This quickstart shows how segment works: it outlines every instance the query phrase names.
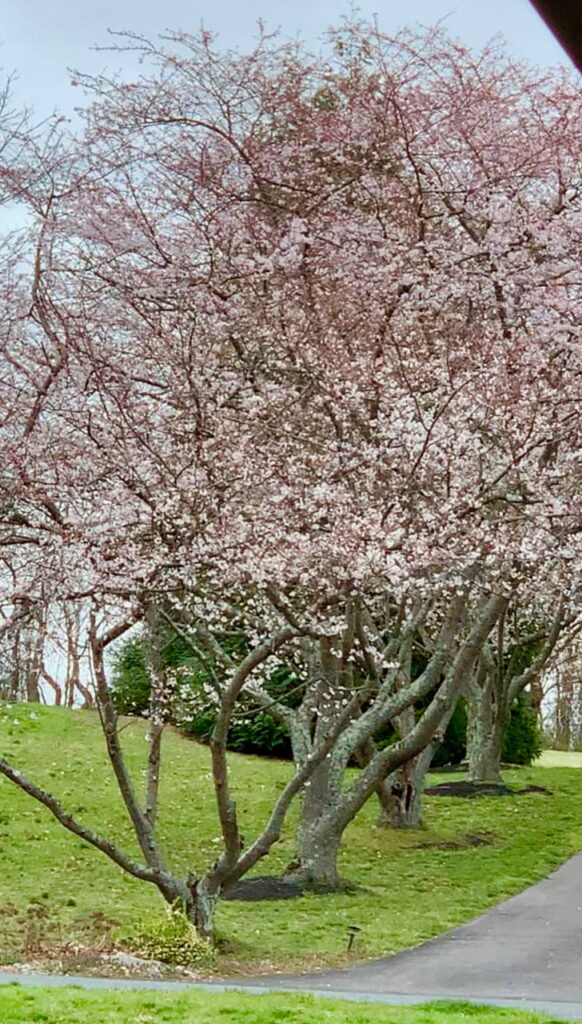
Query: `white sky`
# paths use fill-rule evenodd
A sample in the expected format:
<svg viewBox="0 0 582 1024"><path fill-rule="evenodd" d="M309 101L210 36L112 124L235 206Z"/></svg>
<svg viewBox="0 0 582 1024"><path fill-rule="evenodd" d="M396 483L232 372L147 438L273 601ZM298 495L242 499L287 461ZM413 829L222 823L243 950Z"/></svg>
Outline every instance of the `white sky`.
<svg viewBox="0 0 582 1024"><path fill-rule="evenodd" d="M152 37L168 28L195 31L202 22L219 36L224 46L245 48L251 39L258 19L263 18L269 28L281 27L285 35L300 34L314 47L325 28L350 11L349 4L343 0L98 0L4 0L0 5L0 64L6 72L15 71L18 76L14 96L17 104L33 105L38 114L46 115L56 108L67 114L81 99L77 90L70 86L67 66L90 72L119 69L120 63L118 56L92 52L91 46L107 44L107 29L130 29ZM381 28L391 31L404 24L432 24L444 17L451 32L470 44L481 45L500 31L505 36L513 53L542 65L566 63L567 59L527 0L373 0L360 0L358 7L363 16L377 14Z"/></svg>

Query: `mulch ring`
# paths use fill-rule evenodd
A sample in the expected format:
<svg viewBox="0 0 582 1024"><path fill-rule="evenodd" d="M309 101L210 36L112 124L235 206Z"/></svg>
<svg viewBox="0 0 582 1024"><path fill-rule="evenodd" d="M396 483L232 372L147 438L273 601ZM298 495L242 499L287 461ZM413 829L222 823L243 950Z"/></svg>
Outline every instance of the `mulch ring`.
<svg viewBox="0 0 582 1024"><path fill-rule="evenodd" d="M269 876L259 876L238 881L222 891L221 898L225 900L253 901L266 900L285 900L295 898L304 894L304 888L301 883L290 880L285 881L280 878Z"/></svg>
<svg viewBox="0 0 582 1024"><path fill-rule="evenodd" d="M425 789L424 794L432 796L448 796L466 798L472 798L484 796L517 796L529 793L540 793L550 797L553 793L545 787L533 785L517 788L510 787L503 783L476 783L462 780L442 783Z"/></svg>
<svg viewBox="0 0 582 1024"><path fill-rule="evenodd" d="M259 877L244 878L221 891L221 898L225 900L251 901L270 900L284 900L296 898L308 893L321 895L341 891L351 892L357 887L345 879L337 885L307 885L298 880L291 877L284 878L271 876L257 876Z"/></svg>

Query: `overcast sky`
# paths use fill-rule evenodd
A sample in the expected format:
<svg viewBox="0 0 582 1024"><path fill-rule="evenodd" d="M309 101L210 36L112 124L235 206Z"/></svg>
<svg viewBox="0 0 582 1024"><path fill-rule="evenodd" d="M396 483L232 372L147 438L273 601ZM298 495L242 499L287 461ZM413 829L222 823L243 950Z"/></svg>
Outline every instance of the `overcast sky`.
<svg viewBox="0 0 582 1024"><path fill-rule="evenodd" d="M280 27L287 36L299 33L314 47L326 28L349 11L349 4L343 0L99 0L3 0L0 24L0 66L19 75L14 91L16 101L34 106L38 114L46 114L55 108L68 113L79 100L79 94L69 83L68 66L84 71L114 70L120 66L119 58L91 51L92 45L107 45L107 29L129 29L153 36L169 28L195 31L201 22L218 34L224 46L245 48L251 39L258 19L263 18L269 27ZM451 32L473 45L480 45L499 32L505 35L514 54L544 65L566 62L566 58L527 0L361 0L358 6L364 17L377 14L381 28L391 31L404 24L433 24L444 17Z"/></svg>

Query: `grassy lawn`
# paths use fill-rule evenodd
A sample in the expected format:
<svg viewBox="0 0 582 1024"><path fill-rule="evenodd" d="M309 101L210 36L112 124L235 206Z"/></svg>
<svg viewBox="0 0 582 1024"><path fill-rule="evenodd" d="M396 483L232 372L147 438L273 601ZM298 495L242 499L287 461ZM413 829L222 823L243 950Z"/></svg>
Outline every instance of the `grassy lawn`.
<svg viewBox="0 0 582 1024"><path fill-rule="evenodd" d="M582 752L574 751L545 750L537 761L536 764L542 767L559 767L578 768L582 767Z"/></svg>
<svg viewBox="0 0 582 1024"><path fill-rule="evenodd" d="M220 973L343 962L349 923L362 927L354 952L356 957L369 957L403 949L451 928L539 879L582 847L581 775L578 769L538 766L506 773L509 781L547 786L554 794L468 800L438 797L426 799L426 829L408 833L376 829L377 808L372 801L346 834L340 869L359 886L353 894L314 896L274 903L221 903L218 916L219 930L229 941L229 951L220 959ZM60 827L45 809L0 777L0 962L32 957L40 947L89 946L125 935L139 918L163 906L153 887L127 877L101 854ZM72 811L136 852L106 760L101 734L93 713L24 706L0 711L0 750L37 782L52 789ZM168 734L162 783L160 832L171 863L179 869L202 868L215 859L219 832L213 807L207 750L173 732ZM267 815L274 795L288 775L288 764L234 755L231 760L243 830L249 838ZM128 759L139 785L145 750L145 723L133 720L122 732ZM293 855L293 821L291 817L282 840L257 872L278 874ZM489 840L487 845L469 845L475 836Z"/></svg>
<svg viewBox="0 0 582 1024"><path fill-rule="evenodd" d="M3 1024L92 1024L126 1024L130 1021L140 1024L284 1024L465 1024L473 1017L476 1024L543 1024L551 1019L532 1012L472 1005L467 1003L435 1003L412 1007L395 1007L316 999L306 995L248 995L240 993L210 994L190 991L184 994L89 992L78 989L26 989L9 986L0 988L0 1018Z"/></svg>

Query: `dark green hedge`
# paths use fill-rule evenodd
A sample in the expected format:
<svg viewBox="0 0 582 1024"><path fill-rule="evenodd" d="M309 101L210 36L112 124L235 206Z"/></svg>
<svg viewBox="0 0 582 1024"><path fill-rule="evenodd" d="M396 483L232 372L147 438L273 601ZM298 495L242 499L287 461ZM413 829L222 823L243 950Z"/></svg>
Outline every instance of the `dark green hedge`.
<svg viewBox="0 0 582 1024"><path fill-rule="evenodd" d="M524 692L516 700L511 712L511 718L505 731L501 758L503 762L518 765L529 765L541 754L543 741L542 733L538 718L532 708L530 699L528 694Z"/></svg>

